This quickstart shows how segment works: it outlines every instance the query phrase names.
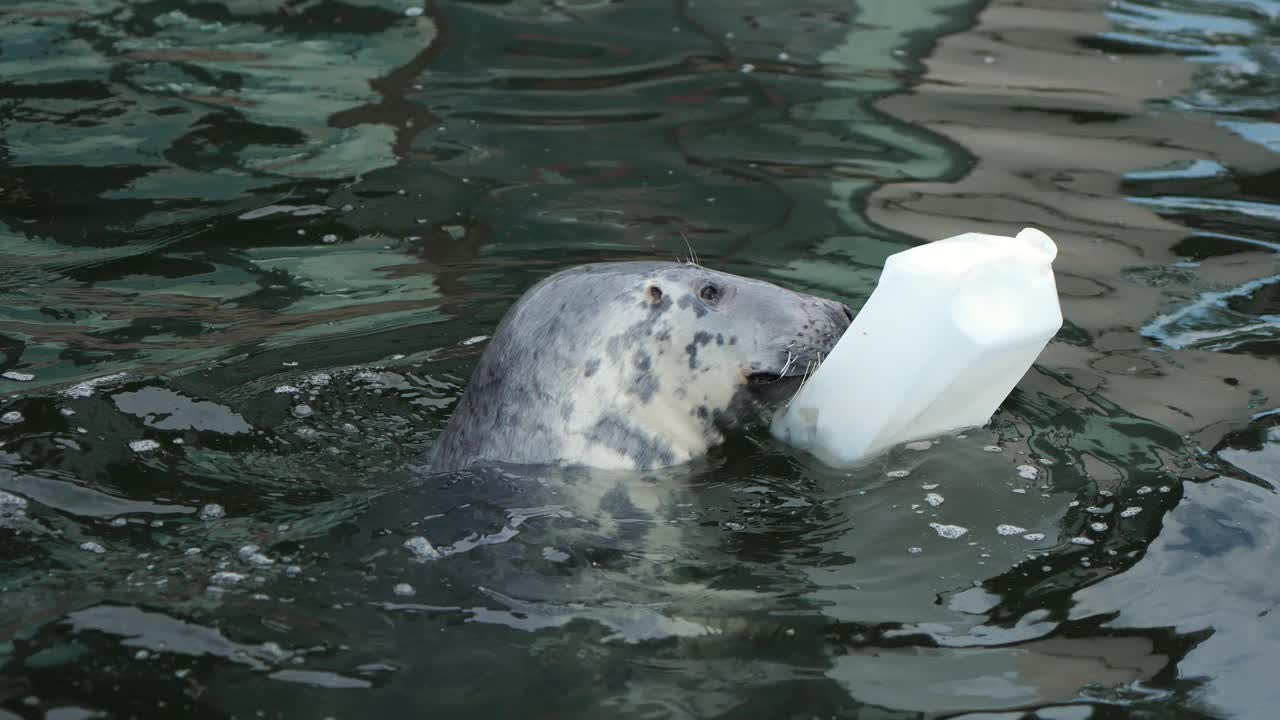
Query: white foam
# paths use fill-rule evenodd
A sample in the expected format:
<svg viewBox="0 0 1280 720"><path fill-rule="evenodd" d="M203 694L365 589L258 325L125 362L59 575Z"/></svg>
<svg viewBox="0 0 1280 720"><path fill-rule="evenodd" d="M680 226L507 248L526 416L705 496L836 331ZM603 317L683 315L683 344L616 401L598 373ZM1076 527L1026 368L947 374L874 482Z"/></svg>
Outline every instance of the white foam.
<svg viewBox="0 0 1280 720"><path fill-rule="evenodd" d="M441 553L425 538L420 536L415 536L405 541L403 547L411 552L419 560L437 559L441 557Z"/></svg>
<svg viewBox="0 0 1280 720"><path fill-rule="evenodd" d="M68 397L75 398L86 398L93 395L98 387L122 380L129 376L125 373L117 373L84 381L64 390L63 394Z"/></svg>
<svg viewBox="0 0 1280 720"><path fill-rule="evenodd" d="M968 529L961 526L936 523L930 523L929 526L935 530L940 537L947 539L957 539L968 533Z"/></svg>

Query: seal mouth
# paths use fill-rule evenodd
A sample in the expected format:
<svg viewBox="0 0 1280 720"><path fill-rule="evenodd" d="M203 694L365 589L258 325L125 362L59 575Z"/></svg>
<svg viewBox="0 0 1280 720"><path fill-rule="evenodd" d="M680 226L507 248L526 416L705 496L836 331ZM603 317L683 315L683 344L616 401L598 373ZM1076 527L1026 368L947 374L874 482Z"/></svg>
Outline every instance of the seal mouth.
<svg viewBox="0 0 1280 720"><path fill-rule="evenodd" d="M761 388L786 383L800 379L803 376L799 374L789 374L783 375L776 372L759 372L748 375L746 379L748 387L757 388Z"/></svg>
<svg viewBox="0 0 1280 720"><path fill-rule="evenodd" d="M774 371L755 373L747 376L747 392L758 402L769 404L784 402L797 392L803 380L803 374L789 374L781 375Z"/></svg>

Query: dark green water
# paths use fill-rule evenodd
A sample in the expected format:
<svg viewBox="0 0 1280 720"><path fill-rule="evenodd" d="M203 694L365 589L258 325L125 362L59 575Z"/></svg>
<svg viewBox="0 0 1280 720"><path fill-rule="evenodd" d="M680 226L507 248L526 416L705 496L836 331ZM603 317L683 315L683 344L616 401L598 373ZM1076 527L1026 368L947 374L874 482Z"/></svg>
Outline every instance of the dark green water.
<svg viewBox="0 0 1280 720"><path fill-rule="evenodd" d="M1271 573L1280 539L1280 367L1280 244L1280 6L1274 0L997 3L933 0L848 2L438 2L413 15L398 1L50 2L0 4L0 373L0 605L0 718L178 717L681 718L1271 718L1278 701L1280 581ZM517 476L428 478L416 466L443 426L495 323L527 286L559 268L593 260L685 256L687 240L705 264L861 305L888 253L965 230L1012 231L1031 223L1056 238L1066 327L989 427L918 450L903 448L852 474L824 468L779 446L756 427L694 467L669 470L616 513L580 501L608 491L616 477L578 477L570 489ZM424 561L404 546L417 536L447 553ZM967 530L949 540L930 523Z"/></svg>

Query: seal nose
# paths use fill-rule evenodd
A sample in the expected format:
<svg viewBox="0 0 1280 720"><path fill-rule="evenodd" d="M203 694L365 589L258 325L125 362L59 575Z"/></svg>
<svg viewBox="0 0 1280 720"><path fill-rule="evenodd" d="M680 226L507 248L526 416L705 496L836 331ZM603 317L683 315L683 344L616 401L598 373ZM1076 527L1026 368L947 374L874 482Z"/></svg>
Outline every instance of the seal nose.
<svg viewBox="0 0 1280 720"><path fill-rule="evenodd" d="M848 305L841 303L840 307L844 314L847 319L852 322L854 318L854 313Z"/></svg>

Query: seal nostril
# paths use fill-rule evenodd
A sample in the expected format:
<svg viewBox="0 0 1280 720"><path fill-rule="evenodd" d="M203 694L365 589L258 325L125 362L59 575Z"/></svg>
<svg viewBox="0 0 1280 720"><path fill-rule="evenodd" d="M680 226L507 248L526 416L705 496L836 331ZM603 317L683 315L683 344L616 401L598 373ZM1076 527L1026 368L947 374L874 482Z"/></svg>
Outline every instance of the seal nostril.
<svg viewBox="0 0 1280 720"><path fill-rule="evenodd" d="M854 318L854 314L852 310L846 304L841 304L840 306L844 314L849 321L852 322Z"/></svg>

